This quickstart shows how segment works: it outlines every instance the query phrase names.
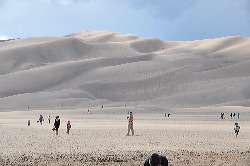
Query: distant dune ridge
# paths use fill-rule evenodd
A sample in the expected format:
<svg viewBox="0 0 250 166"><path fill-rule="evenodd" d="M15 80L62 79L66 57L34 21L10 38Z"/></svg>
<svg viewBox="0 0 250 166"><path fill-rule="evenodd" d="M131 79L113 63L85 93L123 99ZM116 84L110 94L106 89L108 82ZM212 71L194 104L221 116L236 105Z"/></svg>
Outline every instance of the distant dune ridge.
<svg viewBox="0 0 250 166"><path fill-rule="evenodd" d="M234 105L239 106L250 106L250 37L235 36L204 40L183 42L179 41L164 41L154 38L144 38L132 35L126 35L108 31L87 30L83 32L76 33L61 37L45 37L27 38L0 42L0 103L1 109L26 109L27 106L42 109L57 109L62 107L67 108L76 108L88 106L113 105L153 105L165 107L194 107Z"/></svg>

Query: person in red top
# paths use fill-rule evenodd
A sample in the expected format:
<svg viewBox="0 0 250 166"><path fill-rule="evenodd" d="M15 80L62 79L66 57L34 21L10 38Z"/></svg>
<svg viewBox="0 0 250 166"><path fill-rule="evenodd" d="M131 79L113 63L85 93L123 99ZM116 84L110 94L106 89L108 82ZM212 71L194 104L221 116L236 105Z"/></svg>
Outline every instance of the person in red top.
<svg viewBox="0 0 250 166"><path fill-rule="evenodd" d="M68 121L67 126L67 132L65 132L69 134L69 131L71 127L70 121Z"/></svg>
<svg viewBox="0 0 250 166"><path fill-rule="evenodd" d="M134 113L130 112L130 116L126 118L128 118L128 131L127 136L129 136L130 130L132 131L132 135L134 135L133 122L133 114Z"/></svg>

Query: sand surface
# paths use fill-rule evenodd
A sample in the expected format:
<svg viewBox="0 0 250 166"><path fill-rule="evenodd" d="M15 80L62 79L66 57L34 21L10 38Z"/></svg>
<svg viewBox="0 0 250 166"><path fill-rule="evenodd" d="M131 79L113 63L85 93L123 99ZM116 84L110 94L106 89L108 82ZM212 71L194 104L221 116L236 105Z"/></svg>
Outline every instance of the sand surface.
<svg viewBox="0 0 250 166"><path fill-rule="evenodd" d="M233 36L195 41L164 41L154 38L144 38L134 35L128 35L107 31L88 30L68 35L57 37L34 37L0 42L0 165L128 165L142 165L146 158L154 152L167 156L170 164L178 166L187 165L250 166L250 117L249 113L250 101L250 37ZM45 121L43 125L36 123L41 113L46 119L49 114L53 118L58 114L61 118L62 123L58 136L51 130L53 126ZM134 111L134 122L135 136L126 136L128 111ZM239 138L235 138L233 128L235 122L239 122L241 127ZM72 121L72 128L69 135L65 133L67 120ZM240 119L230 118L230 112L242 113ZM219 119L220 112L226 113L226 119ZM169 118L164 117L165 112L171 114ZM31 120L31 127L27 126L27 120ZM87 113L88 108L91 112Z"/></svg>
<svg viewBox="0 0 250 166"><path fill-rule="evenodd" d="M152 105L165 107L180 108L220 106L250 106L250 73L250 56L250 37L233 36L204 40L183 42L179 41L164 41L154 38L142 38L138 36L121 34L109 31L102 31L89 30L59 37L43 37L19 39L0 43L0 111L23 109L27 109L28 105L32 109L62 109L60 105L64 105L64 109L75 109L85 107L93 107L104 104L109 106L136 105Z"/></svg>
<svg viewBox="0 0 250 166"><path fill-rule="evenodd" d="M142 165L145 159L154 152L167 156L170 165L218 165L222 166L226 165L245 166L250 164L250 113L249 108L239 107L215 107L194 109L172 109L168 112L162 111L157 111L149 114L147 109L128 107L111 107L109 108L92 108L88 114L87 109L71 110L43 110L4 112L0 113L1 140L0 143L0 165L7 165L78 165ZM134 122L135 136L126 136L128 111L134 111ZM60 115L61 123L58 137L52 130L53 123L49 125L46 117L49 115L53 117ZM233 128L235 122L238 122L241 128L238 138L235 138ZM66 121L71 120L72 127L70 134L66 134ZM229 113L234 111L235 113L241 112L240 120L236 117L230 118ZM36 122L41 113L45 118L43 126ZM219 118L220 112L225 112L227 118L223 120ZM164 113L171 113L170 117L164 117ZM27 121L31 119L31 126L27 127Z"/></svg>

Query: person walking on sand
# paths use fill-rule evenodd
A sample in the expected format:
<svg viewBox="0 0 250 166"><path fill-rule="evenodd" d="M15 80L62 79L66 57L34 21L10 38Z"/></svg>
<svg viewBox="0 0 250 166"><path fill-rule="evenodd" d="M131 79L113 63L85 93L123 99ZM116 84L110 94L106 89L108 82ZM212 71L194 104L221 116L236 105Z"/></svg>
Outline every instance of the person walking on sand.
<svg viewBox="0 0 250 166"><path fill-rule="evenodd" d="M240 117L240 113L238 113L238 120Z"/></svg>
<svg viewBox="0 0 250 166"><path fill-rule="evenodd" d="M28 126L30 126L30 120L28 120Z"/></svg>
<svg viewBox="0 0 250 166"><path fill-rule="evenodd" d="M236 137L237 139L238 135L240 129L240 125L239 127L238 123L235 123L234 131L235 131Z"/></svg>
<svg viewBox="0 0 250 166"><path fill-rule="evenodd" d="M132 135L134 135L133 122L133 114L131 111L129 117L127 117L128 121L128 131L127 136L129 136L130 130L132 131Z"/></svg>
<svg viewBox="0 0 250 166"><path fill-rule="evenodd" d="M42 121L44 121L44 119L42 115L41 116L40 114L39 121L42 126Z"/></svg>
<svg viewBox="0 0 250 166"><path fill-rule="evenodd" d="M54 124L54 128L56 131L56 135L58 135L58 130L60 125L60 121L59 116L56 116Z"/></svg>
<svg viewBox="0 0 250 166"><path fill-rule="evenodd" d="M67 132L66 132L68 135L71 127L70 121L68 121L67 126Z"/></svg>
<svg viewBox="0 0 250 166"><path fill-rule="evenodd" d="M52 117L48 116L48 121L50 125L51 118Z"/></svg>
<svg viewBox="0 0 250 166"><path fill-rule="evenodd" d="M156 153L153 154L149 157L148 157L144 163L144 166L168 166L168 159L164 156L159 155Z"/></svg>

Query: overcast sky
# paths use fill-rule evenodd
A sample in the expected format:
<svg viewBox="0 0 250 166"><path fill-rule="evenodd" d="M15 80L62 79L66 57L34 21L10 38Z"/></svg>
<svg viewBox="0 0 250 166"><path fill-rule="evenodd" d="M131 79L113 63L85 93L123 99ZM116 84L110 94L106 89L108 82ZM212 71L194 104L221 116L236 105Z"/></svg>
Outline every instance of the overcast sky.
<svg viewBox="0 0 250 166"><path fill-rule="evenodd" d="M168 41L185 41L207 39L229 36L234 36L238 35L250 37L250 0L0 0L0 39L9 38L20 38L46 36L62 36L73 33L88 30L108 30L119 33L126 34L132 34L146 38L153 37Z"/></svg>

